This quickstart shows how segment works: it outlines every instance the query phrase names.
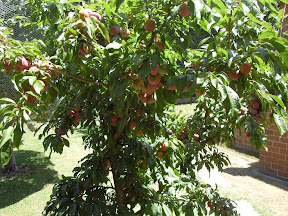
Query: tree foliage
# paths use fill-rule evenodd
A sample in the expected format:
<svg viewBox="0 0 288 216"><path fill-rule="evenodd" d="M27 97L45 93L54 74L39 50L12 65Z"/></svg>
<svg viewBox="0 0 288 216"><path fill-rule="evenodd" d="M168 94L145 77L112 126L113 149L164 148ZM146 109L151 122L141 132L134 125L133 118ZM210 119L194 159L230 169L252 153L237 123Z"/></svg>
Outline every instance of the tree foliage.
<svg viewBox="0 0 288 216"><path fill-rule="evenodd" d="M46 37L44 43L37 41L23 43L7 38L8 30L0 35L1 64L7 72L13 75L13 83L20 96L19 102L3 97L0 115L5 118L1 123L0 145L3 163L7 162L12 147L9 140L13 140L14 147L19 147L25 124L32 113L38 114L57 99L61 101L52 118L43 125L44 149L62 154L64 147L70 145L66 137L77 128L85 128L82 145L94 151L81 160L81 166L74 168L74 177L65 177L56 185L44 211L46 215L190 215L196 214L235 215L234 204L229 200L220 197L216 190L196 180L196 172L204 166L209 169L217 167L221 170L229 161L227 156L217 150L216 144L234 142L235 129L244 129L252 144L258 148L265 146L266 136L264 127L270 120L275 122L282 134L287 130L287 74L288 58L287 41L277 36L281 18L275 1L266 0L256 1L171 1L166 0L102 1L46 1L29 1L33 12L31 24L41 28ZM192 116L178 116L173 113L173 105L179 97L192 98L196 93L198 97L196 110Z"/></svg>

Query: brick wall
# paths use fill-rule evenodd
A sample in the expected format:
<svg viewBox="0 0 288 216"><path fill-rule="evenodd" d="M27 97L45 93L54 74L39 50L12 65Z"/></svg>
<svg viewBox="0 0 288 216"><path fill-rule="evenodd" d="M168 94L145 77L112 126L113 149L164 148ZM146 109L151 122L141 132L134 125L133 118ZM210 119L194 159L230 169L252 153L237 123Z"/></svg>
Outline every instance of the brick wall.
<svg viewBox="0 0 288 216"><path fill-rule="evenodd" d="M271 175L284 180L288 181L288 133L286 133L280 137L280 133L277 126L272 122L266 130L267 134L267 140L266 147L268 148L268 152L263 148L260 149L260 171L266 174ZM255 147L252 146L249 139L246 135L246 133L242 133L242 135L240 135L239 130L236 134L236 146L243 149L257 151Z"/></svg>
<svg viewBox="0 0 288 216"><path fill-rule="evenodd" d="M260 159L261 171L268 174L275 176L284 180L288 181L288 133L286 133L280 137L280 132L275 124L271 124L267 130L267 135L268 135L266 144L268 151L263 148L260 149ZM288 31L288 16L282 20L280 32L281 37L283 32ZM288 5L281 2L280 5L280 9L284 9L284 14L288 14Z"/></svg>
<svg viewBox="0 0 288 216"><path fill-rule="evenodd" d="M278 129L276 125L272 123L267 131L268 136L266 145L268 149L266 152L264 148L260 148L260 159L261 171L270 175L272 175L284 180L288 181L288 133L286 133L282 136L280 138L280 134Z"/></svg>
<svg viewBox="0 0 288 216"><path fill-rule="evenodd" d="M245 132L244 129L241 132L242 132L240 136L240 130L239 132L238 129L235 133L236 139L236 147L247 150L252 151L258 152L259 150L255 149L257 148L253 146L250 144L250 141Z"/></svg>

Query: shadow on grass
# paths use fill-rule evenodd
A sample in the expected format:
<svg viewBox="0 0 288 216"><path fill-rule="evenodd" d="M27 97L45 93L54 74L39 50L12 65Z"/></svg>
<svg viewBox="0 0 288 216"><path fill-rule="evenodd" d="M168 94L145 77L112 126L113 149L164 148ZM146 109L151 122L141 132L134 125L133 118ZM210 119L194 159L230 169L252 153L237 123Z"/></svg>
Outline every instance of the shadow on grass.
<svg viewBox="0 0 288 216"><path fill-rule="evenodd" d="M28 196L44 188L45 185L55 183L59 180L57 173L57 171L53 170L53 165L48 157L44 156L44 154L40 152L24 150L15 151L16 160L19 167L20 168L18 173L0 173L0 209L18 202Z"/></svg>
<svg viewBox="0 0 288 216"><path fill-rule="evenodd" d="M243 148L233 145L224 145L224 147L235 150L235 151L248 155L255 157L259 159L260 155L260 154L259 150L251 150Z"/></svg>
<svg viewBox="0 0 288 216"><path fill-rule="evenodd" d="M260 166L259 162L249 163L250 166L245 168L241 167L231 167L223 169L223 172L234 176L248 176L254 178L263 182L267 184L269 184L284 190L287 191L288 191L288 182L275 178L265 174L260 171Z"/></svg>

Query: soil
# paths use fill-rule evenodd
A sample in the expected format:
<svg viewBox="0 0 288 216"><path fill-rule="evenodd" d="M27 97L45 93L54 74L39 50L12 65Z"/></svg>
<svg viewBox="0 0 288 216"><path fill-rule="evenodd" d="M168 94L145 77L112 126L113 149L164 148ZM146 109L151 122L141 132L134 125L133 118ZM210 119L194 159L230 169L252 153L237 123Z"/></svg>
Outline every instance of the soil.
<svg viewBox="0 0 288 216"><path fill-rule="evenodd" d="M30 166L18 166L18 171L16 172L8 172L4 169L6 168L0 167L0 182L2 181L11 180L15 178L17 178L23 175L25 175L31 172L34 169Z"/></svg>
<svg viewBox="0 0 288 216"><path fill-rule="evenodd" d="M231 164L227 167L221 173L214 169L210 174L206 171L201 170L199 174L200 178L213 186L217 184L221 194L237 202L238 206L240 209L239 213L243 216L261 215L264 216L288 216L288 182L263 174L259 170L259 159L227 148L219 147L220 150L228 154ZM252 208L249 210L249 203Z"/></svg>

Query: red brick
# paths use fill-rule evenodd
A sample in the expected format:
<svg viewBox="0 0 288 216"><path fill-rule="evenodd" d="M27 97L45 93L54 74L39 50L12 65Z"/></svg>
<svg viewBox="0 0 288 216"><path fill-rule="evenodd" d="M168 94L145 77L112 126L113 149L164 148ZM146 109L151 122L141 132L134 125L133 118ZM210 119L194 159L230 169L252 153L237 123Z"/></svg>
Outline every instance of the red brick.
<svg viewBox="0 0 288 216"><path fill-rule="evenodd" d="M267 137L267 140L272 141L277 141L278 143L279 139L279 136L276 136L272 135L274 136L270 135Z"/></svg>
<svg viewBox="0 0 288 216"><path fill-rule="evenodd" d="M280 137L281 135L280 131L277 129L278 130L273 130L274 134L274 136L276 136Z"/></svg>
<svg viewBox="0 0 288 216"><path fill-rule="evenodd" d="M268 151L271 153L272 152L280 153L280 149L277 147L269 147Z"/></svg>
<svg viewBox="0 0 288 216"><path fill-rule="evenodd" d="M288 172L284 172L280 171L278 172L278 176L284 178L286 180L288 180Z"/></svg>
<svg viewBox="0 0 288 216"><path fill-rule="evenodd" d="M288 149L284 150L286 149L280 149L280 153L288 156Z"/></svg>
<svg viewBox="0 0 288 216"><path fill-rule="evenodd" d="M268 153L269 152L269 148L274 146L272 145L274 144L268 145L270 144L266 145L266 149L263 147L260 148L260 152L264 152ZM267 152L266 150L267 148ZM272 143L272 142L271 141L271 143Z"/></svg>
<svg viewBox="0 0 288 216"><path fill-rule="evenodd" d="M270 154L270 153L264 150L265 149L260 149L260 155L266 156Z"/></svg>
<svg viewBox="0 0 288 216"><path fill-rule="evenodd" d="M261 169L262 172L270 175L277 176L278 176L278 171L271 168L264 167L266 168Z"/></svg>
<svg viewBox="0 0 288 216"><path fill-rule="evenodd" d="M272 164L272 168L280 171L286 172L287 168L286 170L286 167L279 164Z"/></svg>
<svg viewBox="0 0 288 216"><path fill-rule="evenodd" d="M269 129L266 129L266 133L269 135L274 135L273 130Z"/></svg>
<svg viewBox="0 0 288 216"><path fill-rule="evenodd" d="M272 162L270 163L277 164L279 161L279 159L274 157L267 157L266 160L268 162Z"/></svg>
<svg viewBox="0 0 288 216"><path fill-rule="evenodd" d="M245 137L242 139L244 143L250 144L250 140L246 137Z"/></svg>
<svg viewBox="0 0 288 216"><path fill-rule="evenodd" d="M276 131L279 131L278 127L273 123L272 122L269 126L269 129Z"/></svg>
<svg viewBox="0 0 288 216"><path fill-rule="evenodd" d="M286 159L285 155L280 153L276 153L272 152L272 157L275 158L279 159L280 160L285 160Z"/></svg>
<svg viewBox="0 0 288 216"><path fill-rule="evenodd" d="M280 143L281 142L287 145L288 145L288 138L286 137L282 137L284 136L280 137L279 141L280 139Z"/></svg>
<svg viewBox="0 0 288 216"><path fill-rule="evenodd" d="M279 162L279 166L280 165L284 166L288 169L288 160L279 160L278 164ZM287 171L288 171L288 170L287 170Z"/></svg>
<svg viewBox="0 0 288 216"><path fill-rule="evenodd" d="M283 149L285 149L285 151L288 144L283 143L279 142L274 142L273 145L273 147ZM270 146L269 150L269 152L271 148Z"/></svg>
<svg viewBox="0 0 288 216"><path fill-rule="evenodd" d="M273 141L272 141L268 139L266 143L266 146L269 147L269 146L273 146Z"/></svg>
<svg viewBox="0 0 288 216"><path fill-rule="evenodd" d="M264 167L271 168L272 168L272 163L265 161L260 161L260 165Z"/></svg>

